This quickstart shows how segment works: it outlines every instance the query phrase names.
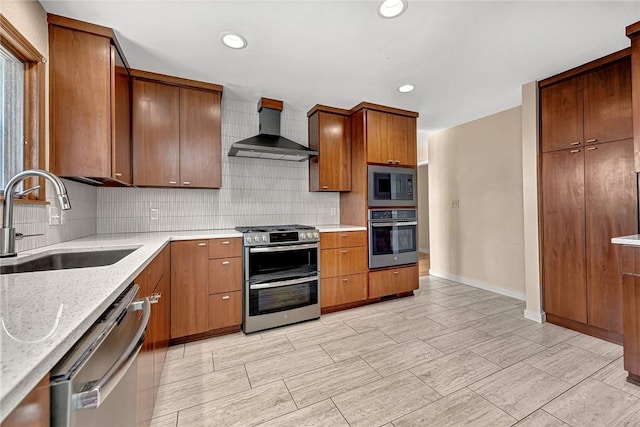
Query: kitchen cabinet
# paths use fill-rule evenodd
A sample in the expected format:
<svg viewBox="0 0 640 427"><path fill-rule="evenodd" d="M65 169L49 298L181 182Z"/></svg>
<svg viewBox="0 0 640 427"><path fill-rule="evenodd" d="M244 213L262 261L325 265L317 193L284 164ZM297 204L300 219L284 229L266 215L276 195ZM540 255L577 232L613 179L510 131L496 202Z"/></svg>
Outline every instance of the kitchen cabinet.
<svg viewBox="0 0 640 427"><path fill-rule="evenodd" d="M634 170L640 173L640 21L626 27L626 34L631 40L631 60L632 64L631 68L632 92L633 133L634 143L634 161L635 165Z"/></svg>
<svg viewBox="0 0 640 427"><path fill-rule="evenodd" d="M321 293L321 309L366 300L368 296L367 280L368 258L366 231L355 231L351 232L326 232L320 234Z"/></svg>
<svg viewBox="0 0 640 427"><path fill-rule="evenodd" d="M208 287L209 265L208 267L209 255L208 240L172 242L171 246L171 339L179 338L208 331L209 327L208 317L209 313L208 300L209 291Z"/></svg>
<svg viewBox="0 0 640 427"><path fill-rule="evenodd" d="M634 234L638 231L636 176L634 172L634 150L630 124L630 67L628 54L623 51L579 68L570 77L564 73L558 81L551 78L541 82L541 145L544 152L541 157L541 238L544 308L548 321L589 334L617 342L622 341L622 281L619 249L609 241L614 236ZM564 88L565 98L572 98L573 86L577 87L578 102L566 102L564 106L582 108L580 124L574 130L570 114L561 108L559 100L555 110L547 105L560 99L560 88ZM562 125L565 120L568 126L564 131L552 128ZM584 138L571 142L581 131Z"/></svg>
<svg viewBox="0 0 640 427"><path fill-rule="evenodd" d="M309 139L309 147L320 154L309 159L309 191L351 191L351 132L349 111L326 106L316 105L308 113Z"/></svg>
<svg viewBox="0 0 640 427"><path fill-rule="evenodd" d="M624 369L628 371L628 376L627 381L640 386L640 247L634 246L622 246L623 262L623 291L622 308L624 335L623 341L624 353Z"/></svg>
<svg viewBox="0 0 640 427"><path fill-rule="evenodd" d="M133 90L133 183L140 186L199 188L219 188L221 184L221 87L217 85L195 82L134 70ZM193 87L188 85L200 83Z"/></svg>
<svg viewBox="0 0 640 427"><path fill-rule="evenodd" d="M366 110L366 117L367 149L367 159L368 163L390 164L401 166L417 166L417 123L415 117L400 115L381 111L371 110Z"/></svg>
<svg viewBox="0 0 640 427"><path fill-rule="evenodd" d="M401 267L389 269L373 271L369 271L369 299L377 298L385 296L410 292L417 289L419 285L418 265L410 265L412 266Z"/></svg>
<svg viewBox="0 0 640 427"><path fill-rule="evenodd" d="M214 239L210 240L209 263L209 330L218 330L223 328L238 327L242 324L242 238L231 238L229 239Z"/></svg>
<svg viewBox="0 0 640 427"><path fill-rule="evenodd" d="M59 176L73 178L89 178L92 184L131 185L131 127L130 116L131 94L131 79L128 67L113 31L108 28L64 17L48 14L49 25L50 149L50 170Z"/></svg>
<svg viewBox="0 0 640 427"><path fill-rule="evenodd" d="M541 128L541 149L545 152L597 143L616 141L631 138L633 134L632 121L631 84L631 65L629 56L624 55L610 63L604 64L580 74L540 88Z"/></svg>
<svg viewBox="0 0 640 427"><path fill-rule="evenodd" d="M48 426L50 423L50 396L49 373L47 373L42 379L4 420L0 425L2 427L37 427Z"/></svg>

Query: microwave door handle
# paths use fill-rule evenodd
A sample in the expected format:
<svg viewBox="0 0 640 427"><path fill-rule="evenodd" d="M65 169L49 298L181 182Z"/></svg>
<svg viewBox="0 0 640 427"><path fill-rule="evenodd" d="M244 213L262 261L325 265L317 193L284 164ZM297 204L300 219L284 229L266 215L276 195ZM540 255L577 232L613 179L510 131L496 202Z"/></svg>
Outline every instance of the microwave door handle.
<svg viewBox="0 0 640 427"><path fill-rule="evenodd" d="M72 407L77 410L82 409L94 409L99 407L107 398L128 370L135 360L142 346L150 318L151 310L150 300L146 297L142 303L142 320L139 327L131 341L123 353L105 374L88 390L78 393L72 395ZM133 302L134 310L138 307Z"/></svg>
<svg viewBox="0 0 640 427"><path fill-rule="evenodd" d="M318 242L313 244L293 245L276 246L264 247L253 247L249 249L249 253L262 253L277 252L298 250L319 248Z"/></svg>
<svg viewBox="0 0 640 427"><path fill-rule="evenodd" d="M409 226L417 226L417 221L411 221L409 222L393 222L375 223L371 223L372 228L373 227L388 227Z"/></svg>
<svg viewBox="0 0 640 427"><path fill-rule="evenodd" d="M284 281L266 283L258 284L254 284L250 285L250 289L252 290L267 289L287 286L305 283L319 280L319 276L314 276L312 277L307 277L303 278Z"/></svg>

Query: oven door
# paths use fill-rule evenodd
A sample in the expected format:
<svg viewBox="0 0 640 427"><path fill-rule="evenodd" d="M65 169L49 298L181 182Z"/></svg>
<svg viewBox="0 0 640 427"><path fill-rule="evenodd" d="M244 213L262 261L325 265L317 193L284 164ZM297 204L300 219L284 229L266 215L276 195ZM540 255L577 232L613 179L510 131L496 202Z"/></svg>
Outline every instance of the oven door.
<svg viewBox="0 0 640 427"><path fill-rule="evenodd" d="M248 294L249 302L248 306L249 310L249 316L258 316L285 311L318 304L318 300L319 276L308 277L282 281L249 284L249 290Z"/></svg>
<svg viewBox="0 0 640 427"><path fill-rule="evenodd" d="M369 268L378 268L416 263L418 261L417 238L417 221L395 221L393 222L370 222L369 233Z"/></svg>
<svg viewBox="0 0 640 427"><path fill-rule="evenodd" d="M277 246L256 247L246 248L245 272L244 277L246 282L253 284L282 281L317 275L318 269L318 257L319 243L311 243L309 244L281 245Z"/></svg>

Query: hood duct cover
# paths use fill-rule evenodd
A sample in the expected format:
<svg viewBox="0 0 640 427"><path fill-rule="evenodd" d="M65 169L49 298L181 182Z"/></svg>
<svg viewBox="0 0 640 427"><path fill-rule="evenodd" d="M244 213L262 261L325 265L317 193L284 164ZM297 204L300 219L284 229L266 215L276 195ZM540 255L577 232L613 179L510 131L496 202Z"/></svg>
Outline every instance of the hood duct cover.
<svg viewBox="0 0 640 427"><path fill-rule="evenodd" d="M283 104L282 101L261 98L258 104L259 120L259 134L255 136L233 143L227 154L231 157L244 157L291 161L303 161L312 156L317 156L318 152L288 139L284 137L280 136L280 116Z"/></svg>

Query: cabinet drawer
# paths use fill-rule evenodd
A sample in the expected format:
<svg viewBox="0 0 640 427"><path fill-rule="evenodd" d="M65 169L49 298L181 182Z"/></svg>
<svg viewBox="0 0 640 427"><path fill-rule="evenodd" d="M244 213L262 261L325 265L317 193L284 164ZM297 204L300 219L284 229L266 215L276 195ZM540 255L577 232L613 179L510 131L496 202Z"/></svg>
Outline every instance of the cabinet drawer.
<svg viewBox="0 0 640 427"><path fill-rule="evenodd" d="M209 296L209 330L239 325L242 323L242 291L235 291L233 292L221 293Z"/></svg>
<svg viewBox="0 0 640 427"><path fill-rule="evenodd" d="M242 256L242 238L229 238L225 239L222 238L218 239L209 239L209 258L212 259L221 258L238 257Z"/></svg>
<svg viewBox="0 0 640 427"><path fill-rule="evenodd" d="M321 249L326 249L348 247L367 246L367 235L366 231L352 231L350 232L326 232L320 234L320 245Z"/></svg>
<svg viewBox="0 0 640 427"><path fill-rule="evenodd" d="M368 255L366 247L353 247L351 248L330 249L320 250L321 254L320 266L322 278L347 275L367 272L368 266Z"/></svg>
<svg viewBox="0 0 640 427"><path fill-rule="evenodd" d="M223 292L240 291L242 288L242 257L236 257L234 258L227 258L213 259L209 260L209 293L211 294Z"/></svg>
<svg viewBox="0 0 640 427"><path fill-rule="evenodd" d="M383 296L407 292L417 289L419 285L418 270L418 266L412 266L372 272L369 273L369 298L375 298Z"/></svg>
<svg viewBox="0 0 640 427"><path fill-rule="evenodd" d="M352 275L328 278L321 280L321 308L354 302L366 300L368 292L367 281L367 273L361 273Z"/></svg>

